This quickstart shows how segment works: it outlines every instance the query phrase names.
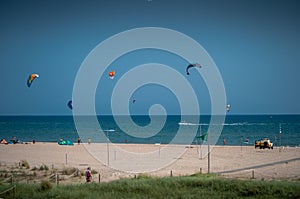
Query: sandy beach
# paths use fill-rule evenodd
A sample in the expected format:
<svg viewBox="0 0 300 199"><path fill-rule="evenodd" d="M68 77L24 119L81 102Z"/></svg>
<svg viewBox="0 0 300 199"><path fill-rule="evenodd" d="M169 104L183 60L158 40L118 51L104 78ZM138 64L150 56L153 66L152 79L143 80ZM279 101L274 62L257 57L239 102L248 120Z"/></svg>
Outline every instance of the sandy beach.
<svg viewBox="0 0 300 199"><path fill-rule="evenodd" d="M72 146L62 146L55 143L27 143L29 144L0 145L0 154L1 172L8 170L13 166L18 164L21 160L26 160L29 164L31 168L46 165L50 168L58 168L73 167L83 171L89 166L99 174L94 174L94 182L100 174L101 182L105 182L122 178L133 177L138 174L134 172L126 172L111 168L114 164L114 160L117 164L121 164L127 168L133 167L133 160L122 158L111 149L110 154L110 162L104 161L100 161L91 154L92 149L98 150L99 154L104 156L107 152L107 144L97 144L93 143L88 146L84 143L79 145L75 144ZM216 146L212 148L210 159L210 172L219 174L229 178L240 178L249 179L253 177L256 179L277 179L300 180L300 148L296 147L288 147L269 149L256 149L252 146ZM206 151L203 145L201 149L196 146L189 147L185 146L186 152L180 157L169 155L175 160L170 164L163 168L146 173L146 175L157 176L172 176L189 175L199 172L208 173L208 156L201 153L201 151ZM157 154L158 145L125 144L115 145L132 153L148 153L152 151ZM158 161L162 160L163 156L160 156ZM149 164L150 164L154 161L150 159ZM84 182L84 177L80 181Z"/></svg>

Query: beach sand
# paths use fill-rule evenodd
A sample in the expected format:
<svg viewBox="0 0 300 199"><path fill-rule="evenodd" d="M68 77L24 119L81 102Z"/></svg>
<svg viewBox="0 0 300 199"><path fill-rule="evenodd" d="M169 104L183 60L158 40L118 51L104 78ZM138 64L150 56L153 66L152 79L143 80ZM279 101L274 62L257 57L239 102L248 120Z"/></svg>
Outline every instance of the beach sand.
<svg viewBox="0 0 300 199"><path fill-rule="evenodd" d="M99 174L94 174L94 181L98 180L100 173L101 182L105 182L115 180L122 178L131 178L139 174L132 172L126 172L111 168L108 166L107 156L104 155L107 153L107 145L92 143L91 145L85 144L74 144L74 146L62 146L55 143L27 143L29 144L0 145L0 153L1 173L5 168L8 169L17 164L22 160L26 160L29 164L31 168L46 165L50 168L58 168L73 167L83 171L89 166ZM216 173L229 178L258 179L277 179L300 180L300 147L286 147L282 148L276 147L273 149L256 149L252 146L213 146L210 156L210 173ZM175 176L189 175L200 172L208 173L208 156L202 154L205 154L206 146L200 148L194 145L190 147L185 147L186 152L180 157L169 155L174 160L171 164L158 170L148 172L144 175L159 176ZM131 153L148 153L153 151L157 153L158 147L164 147L153 144L121 144L115 145ZM129 169L134 163L133 158L132 160L120 157L113 150L112 145L109 157L112 166L115 162ZM105 156L102 162L93 157L89 151L98 150L99 154ZM164 157L159 157L158 162ZM150 165L153 160L149 160ZM79 182L84 182L84 178ZM89 152L85 146L88 146Z"/></svg>

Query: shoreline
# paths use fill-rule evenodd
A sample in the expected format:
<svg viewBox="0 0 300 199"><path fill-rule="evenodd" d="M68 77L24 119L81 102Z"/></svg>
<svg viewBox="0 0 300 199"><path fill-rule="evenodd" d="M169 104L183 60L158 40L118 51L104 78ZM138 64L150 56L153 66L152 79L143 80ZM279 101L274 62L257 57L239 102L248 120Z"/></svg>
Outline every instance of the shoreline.
<svg viewBox="0 0 300 199"><path fill-rule="evenodd" d="M109 144L118 145L155 145L159 144L163 146L164 145L170 145L187 146L196 147L201 145L195 144L197 143L187 144L173 144L155 143L129 143L131 142L125 143L127 142L114 143L110 142ZM31 141L23 141L20 143L12 144L14 143L2 144L1 142L0 146L3 145L26 145L42 144L58 144L58 141L35 141L35 143L34 143ZM254 147L254 143L250 143L252 144L233 145L227 144L221 144L209 145L212 147ZM274 149L277 148L300 148L300 145L296 146L285 145L277 146L279 145L274 145ZM71 146L78 145L77 141L70 141L74 144L72 145L68 145ZM106 142L96 143L98 142L93 142L90 144L107 144ZM80 142L80 144L86 144L87 146L88 142ZM202 146L207 146L207 144L202 144ZM64 146L66 145L62 145L60 146Z"/></svg>

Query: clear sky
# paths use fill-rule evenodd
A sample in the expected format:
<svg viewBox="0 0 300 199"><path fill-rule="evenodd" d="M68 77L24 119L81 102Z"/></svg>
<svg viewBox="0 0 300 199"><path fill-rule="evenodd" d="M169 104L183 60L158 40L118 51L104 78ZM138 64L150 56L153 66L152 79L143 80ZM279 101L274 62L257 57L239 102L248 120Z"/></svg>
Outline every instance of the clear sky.
<svg viewBox="0 0 300 199"><path fill-rule="evenodd" d="M228 102L233 106L230 114L300 114L300 55L300 5L300 1L264 0L220 0L216 1L186 0L142 0L80 1L76 0L28 1L1 0L0 5L0 103L0 115L70 115L71 111L66 106L67 101L72 98L73 85L78 69L88 53L101 42L113 35L129 29L143 27L160 27L172 29L184 33L202 45L210 55L218 67L224 82ZM173 94L158 85L144 87L137 91L135 106L129 104L133 114L146 114L150 104L159 103L165 104L167 110L172 114L178 113L178 104ZM117 64L126 64L131 66L151 62L172 63L170 56L163 52L151 52L152 61L147 55L148 51L143 51L136 55L130 54L117 60L112 67L121 75L124 71L118 69ZM114 84L107 78L100 81L96 97L97 114L107 114L111 112L109 102L110 92ZM200 85L197 95L204 103L200 106L204 113L209 113L208 92ZM39 73L41 77L33 83L31 88L26 87L26 81L30 73ZM152 99L155 94L159 94L159 99ZM178 69L179 60L175 68ZM114 81L118 81L119 75Z"/></svg>

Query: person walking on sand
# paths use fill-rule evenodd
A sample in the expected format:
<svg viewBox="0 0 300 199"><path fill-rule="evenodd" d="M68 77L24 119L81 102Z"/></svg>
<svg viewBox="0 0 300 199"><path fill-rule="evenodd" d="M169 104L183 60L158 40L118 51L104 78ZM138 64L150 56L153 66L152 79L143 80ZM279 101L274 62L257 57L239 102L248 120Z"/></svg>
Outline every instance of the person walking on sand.
<svg viewBox="0 0 300 199"><path fill-rule="evenodd" d="M81 141L80 137L77 138L78 145L79 145Z"/></svg>
<svg viewBox="0 0 300 199"><path fill-rule="evenodd" d="M87 183L91 182L91 178L92 179L90 167L88 167L86 171L86 181Z"/></svg>
<svg viewBox="0 0 300 199"><path fill-rule="evenodd" d="M91 144L91 138L88 138L88 144Z"/></svg>

